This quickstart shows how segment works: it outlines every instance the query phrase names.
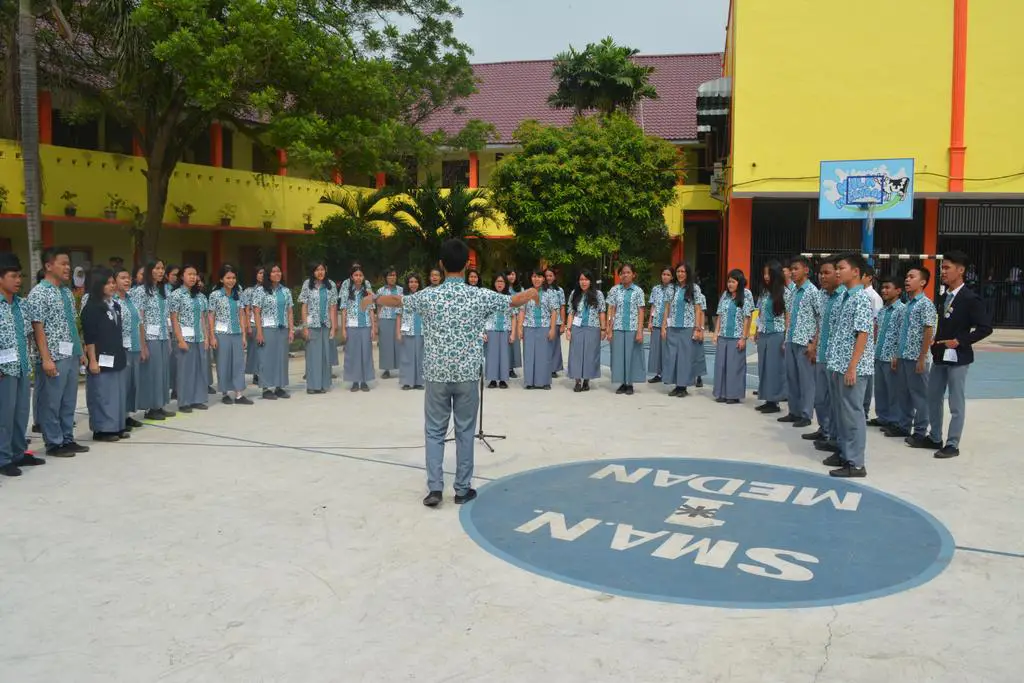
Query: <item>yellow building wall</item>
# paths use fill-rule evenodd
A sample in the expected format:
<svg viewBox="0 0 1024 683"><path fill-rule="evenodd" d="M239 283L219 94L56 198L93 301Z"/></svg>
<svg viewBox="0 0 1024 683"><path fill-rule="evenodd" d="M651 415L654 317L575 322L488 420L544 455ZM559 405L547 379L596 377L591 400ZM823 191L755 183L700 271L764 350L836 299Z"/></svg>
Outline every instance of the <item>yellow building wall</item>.
<svg viewBox="0 0 1024 683"><path fill-rule="evenodd" d="M939 192L947 190L947 180L921 173L947 174L951 95L953 2L937 0L905 0L885 4L874 21L854 20L849 3L830 3L817 0L733 0L732 50L734 59L732 188L736 192L759 194L774 192L816 192L820 160L907 157L916 158L916 192ZM994 54L1021 42L1008 34L1016 24L1002 19L1008 38L988 47ZM972 13L985 4L992 7L979 14L1004 10L1008 3L984 0L971 4ZM1018 132L990 130L994 138ZM971 39L971 50L978 50L978 40Z"/></svg>

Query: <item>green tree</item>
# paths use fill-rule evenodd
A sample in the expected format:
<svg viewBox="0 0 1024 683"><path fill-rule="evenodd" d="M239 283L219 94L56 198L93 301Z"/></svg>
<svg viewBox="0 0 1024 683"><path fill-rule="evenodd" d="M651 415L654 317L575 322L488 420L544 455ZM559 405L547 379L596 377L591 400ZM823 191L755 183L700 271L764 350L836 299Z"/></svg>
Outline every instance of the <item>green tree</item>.
<svg viewBox="0 0 1024 683"><path fill-rule="evenodd" d="M663 140L646 135L626 114L614 114L605 119L579 118L570 127L560 128L527 121L515 133L523 150L501 161L492 180L495 206L506 216L515 231L518 244L539 259L543 258L554 264L592 263L617 254L617 262L633 261L639 270L648 267L653 258L664 259L669 247L663 210L674 200L677 179L675 147Z"/></svg>
<svg viewBox="0 0 1024 683"><path fill-rule="evenodd" d="M578 117L589 111L597 111L607 116L617 111L631 112L644 99L657 99L657 92L649 82L650 75L654 72L654 68L637 64L633 59L640 51L617 44L609 37L596 44L588 44L582 52L570 46L569 50L556 56L554 61L553 78L558 83L557 90L549 96L548 103L556 109L573 109Z"/></svg>
<svg viewBox="0 0 1024 683"><path fill-rule="evenodd" d="M393 158L430 153L441 135L423 135L416 126L437 109L471 93L474 88L467 47L454 38L451 20L461 12L448 0L120 0L95 0L73 3L67 17L77 37L70 41L51 31L40 32L45 61L62 83L99 106L106 115L131 126L146 156L147 205L142 251L149 258L156 253L171 178L177 163L214 120L227 122L271 146L287 149L289 158L323 171L340 163L355 171L391 170Z"/></svg>
<svg viewBox="0 0 1024 683"><path fill-rule="evenodd" d="M315 230L313 235L303 242L300 252L304 260L324 259L331 274L336 280L347 274L353 262L359 262L371 277L378 274L398 256L394 240L384 238L385 230L393 230L400 219L392 207L395 191L387 187L372 191L363 191L347 189L322 198L320 202L340 208L339 212L325 219Z"/></svg>

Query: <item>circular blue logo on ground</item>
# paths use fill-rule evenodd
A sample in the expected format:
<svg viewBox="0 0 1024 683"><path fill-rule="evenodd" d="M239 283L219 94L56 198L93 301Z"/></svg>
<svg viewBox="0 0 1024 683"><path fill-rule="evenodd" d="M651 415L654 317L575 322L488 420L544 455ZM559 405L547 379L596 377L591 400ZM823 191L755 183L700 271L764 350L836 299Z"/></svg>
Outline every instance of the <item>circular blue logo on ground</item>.
<svg viewBox="0 0 1024 683"><path fill-rule="evenodd" d="M889 495L855 483L794 469L734 461L680 458L647 458L573 463L524 472L489 483L460 513L464 529L486 550L522 568L569 583L609 593L661 601L739 608L784 608L841 604L887 595L922 584L942 572L952 557L955 543L946 528L925 511Z"/></svg>

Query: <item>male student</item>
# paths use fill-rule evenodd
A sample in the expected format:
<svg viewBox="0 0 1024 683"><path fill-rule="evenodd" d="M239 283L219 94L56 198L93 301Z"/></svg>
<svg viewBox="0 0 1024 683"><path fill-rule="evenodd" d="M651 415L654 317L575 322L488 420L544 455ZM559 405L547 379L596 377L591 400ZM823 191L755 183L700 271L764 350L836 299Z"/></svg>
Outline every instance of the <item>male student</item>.
<svg viewBox="0 0 1024 683"><path fill-rule="evenodd" d="M861 279L865 292L871 300L873 315L876 321L875 336L877 339L877 322L878 316L883 307L884 303L881 297L874 287L874 283L876 276L875 269L871 263L867 263L865 271ZM874 376L868 380L867 389L865 393L864 406L865 419L870 423L869 419L871 402L874 395Z"/></svg>
<svg viewBox="0 0 1024 683"><path fill-rule="evenodd" d="M908 270L905 280L905 289L908 301L901 315L896 357L890 362L897 372L900 418L898 424L884 429L885 435L895 437L904 436L907 444L914 448L929 447L927 436L928 426L927 388L928 384L928 357L936 321L936 312L933 303L925 297L924 290L930 279L930 271L922 267L916 267Z"/></svg>
<svg viewBox="0 0 1024 683"><path fill-rule="evenodd" d="M71 277L70 257L66 249L50 248L43 252L45 278L31 290L28 300L35 340L41 359L35 370L40 380L38 387L38 419L42 432L47 454L56 457L72 457L77 453L87 452L89 448L76 443L74 439L74 420L77 401L79 368L86 362L77 326L77 317L72 292L68 285Z"/></svg>
<svg viewBox="0 0 1024 683"><path fill-rule="evenodd" d="M848 289L842 296L839 314L831 333L828 356L828 368L832 375L832 389L837 408L840 453L835 453L823 463L837 468L830 471L830 477L865 477L867 473L865 465L866 427L863 410L863 402L868 378L874 374L874 322L870 297L865 293L861 278L867 264L860 254L851 253L840 258L837 263L839 280Z"/></svg>
<svg viewBox="0 0 1024 683"><path fill-rule="evenodd" d="M901 415L897 376L898 369L891 367L898 348L901 315L906 305L900 300L903 289L894 278L888 276L881 279L881 295L883 302L883 307L876 320L875 370L874 381L875 406L877 417L868 421L868 426L883 427L899 424Z"/></svg>
<svg viewBox="0 0 1024 683"><path fill-rule="evenodd" d="M930 444L940 447L934 456L941 459L957 457L966 414L965 387L968 369L974 358L973 345L992 334L991 321L979 296L964 286L964 272L969 264L967 255L959 250L945 254L941 267L941 279L946 288L945 296L938 302L940 314L932 350L933 361L929 385ZM948 387L951 420L945 445L942 445L944 396Z"/></svg>
<svg viewBox="0 0 1024 683"><path fill-rule="evenodd" d="M794 286L791 294L787 299L787 313L789 321L783 353L785 354L789 413L778 419L779 422L792 423L794 427L802 428L810 425L815 395L815 373L813 365L814 353L808 349L816 337L820 314L818 290L808 278L810 271L810 260L799 254L790 261L790 269Z"/></svg>
<svg viewBox="0 0 1024 683"><path fill-rule="evenodd" d="M821 312L816 340L808 347L815 353L815 398L814 407L817 417L819 428L814 432L802 435L802 439L814 441L816 450L835 452L839 450L836 431L837 424L835 414L836 410L832 400L830 388L831 377L828 370L827 361L832 328L838 315L840 301L846 289L839 282L835 260L827 259L819 265L819 282L822 288L819 292L819 308Z"/></svg>

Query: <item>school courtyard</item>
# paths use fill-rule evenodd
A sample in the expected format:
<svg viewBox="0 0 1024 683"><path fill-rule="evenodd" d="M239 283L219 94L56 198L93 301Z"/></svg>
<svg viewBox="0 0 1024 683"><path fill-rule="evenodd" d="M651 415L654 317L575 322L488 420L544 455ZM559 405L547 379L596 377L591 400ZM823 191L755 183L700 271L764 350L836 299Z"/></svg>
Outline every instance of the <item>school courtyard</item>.
<svg viewBox="0 0 1024 683"><path fill-rule="evenodd" d="M602 381L590 393L574 394L564 377L551 391L487 390L484 429L509 437L477 451L478 499L460 509L447 497L438 510L423 508L422 393L400 391L395 380L378 382L371 393L307 396L299 383L291 400L201 411L136 430L128 442L96 445L90 453L47 463L0 485L0 622L6 635L0 657L0 680L13 682L486 681L727 681L734 682L1019 681L1024 658L1024 559L1019 476L1021 419L1024 403L1024 338L996 332L973 370L962 456L945 462L870 430L866 480L832 481L801 432L754 412L754 396L738 407L714 404L709 384L685 399L668 398L664 387L642 386L634 397L615 396ZM298 358L290 369L296 381L303 372ZM89 444L84 414L78 433Z"/></svg>

